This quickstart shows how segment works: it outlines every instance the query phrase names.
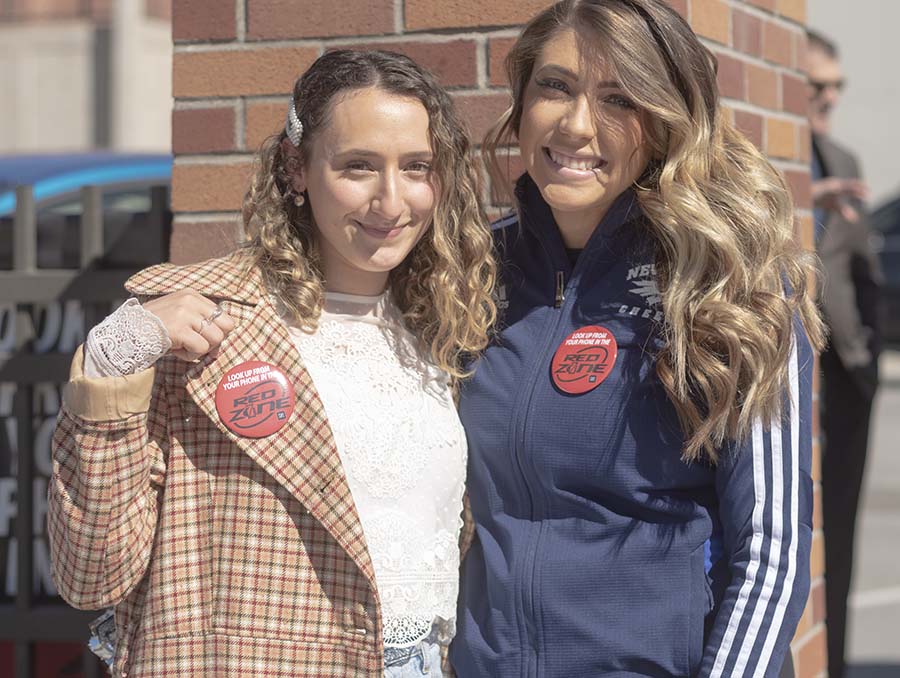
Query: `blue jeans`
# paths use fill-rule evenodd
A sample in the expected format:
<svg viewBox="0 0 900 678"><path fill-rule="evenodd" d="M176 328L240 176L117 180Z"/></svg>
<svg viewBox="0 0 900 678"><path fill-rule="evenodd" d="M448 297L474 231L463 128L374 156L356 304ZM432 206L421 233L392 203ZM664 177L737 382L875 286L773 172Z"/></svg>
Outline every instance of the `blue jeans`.
<svg viewBox="0 0 900 678"><path fill-rule="evenodd" d="M385 648L385 678L442 678L441 657L441 646L437 641L437 631L433 630L429 636L414 645L400 648Z"/></svg>

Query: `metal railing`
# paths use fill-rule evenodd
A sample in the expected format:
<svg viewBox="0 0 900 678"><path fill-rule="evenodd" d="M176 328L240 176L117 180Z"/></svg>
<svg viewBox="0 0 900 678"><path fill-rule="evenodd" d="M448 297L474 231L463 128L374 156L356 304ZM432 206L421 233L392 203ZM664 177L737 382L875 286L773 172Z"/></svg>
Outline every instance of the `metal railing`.
<svg viewBox="0 0 900 678"><path fill-rule="evenodd" d="M88 623L97 614L73 610L60 599L48 602L36 599L33 593L35 526L35 389L43 384L61 384L67 380L73 348L35 351L36 319L50 305L75 305L83 308L81 335L105 316L116 302L125 296L123 284L138 268L107 268L102 261L107 247L104 238L103 192L97 186L84 187L81 192L80 270L38 269L38 240L37 211L31 186L16 188L16 210L13 222L13 268L0 271L0 302L9 314L7 331L14 334L11 350L0 353L0 386L11 381L15 386L12 414L15 422L16 438L10 466L15 467L16 487L15 541L16 545L16 582L14 603L0 604L0 640L15 644L15 678L30 678L33 674L33 645L42 642L76 642L84 644L83 677L94 678L103 672L101 665L87 649ZM168 209L168 186L150 187L150 210L146 224L159 230L159 252L166 252L171 218Z"/></svg>

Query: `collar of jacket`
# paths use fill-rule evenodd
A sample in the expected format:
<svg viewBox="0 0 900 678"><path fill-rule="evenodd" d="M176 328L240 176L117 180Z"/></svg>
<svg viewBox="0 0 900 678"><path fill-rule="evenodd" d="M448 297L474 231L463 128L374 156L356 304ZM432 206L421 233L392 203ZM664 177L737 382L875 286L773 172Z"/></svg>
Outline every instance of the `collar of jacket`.
<svg viewBox="0 0 900 678"><path fill-rule="evenodd" d="M272 300L266 292L259 271L245 272L234 258L212 259L192 266L158 265L138 273L126 282L126 289L134 295L155 296L190 287L212 299L255 306L238 313L239 325L227 336L216 356L206 356L186 369L183 386L196 405L224 435L282 485L320 522L354 562L377 593L374 571L361 524L320 397ZM229 430L221 421L215 403L216 387L229 369L250 360L266 362L279 367L293 384L295 391L295 407L287 423L277 433L258 439L242 437Z"/></svg>
<svg viewBox="0 0 900 678"><path fill-rule="evenodd" d="M125 287L131 294L144 297L159 296L183 289L191 288L213 299L233 301L246 304L256 304L265 293L261 275L258 270L254 268L247 270L237 255L221 258L211 259L195 264L184 266L167 263L152 266L137 273L126 281Z"/></svg>
<svg viewBox="0 0 900 678"><path fill-rule="evenodd" d="M545 240L549 238L558 241L559 246L564 248L562 237L550 207L542 197L539 190L530 175L524 173L516 182L515 193L523 226L532 231ZM598 244L616 233L622 225L639 217L643 214L634 190L629 188L617 197L591 235L583 250L590 251L596 248Z"/></svg>

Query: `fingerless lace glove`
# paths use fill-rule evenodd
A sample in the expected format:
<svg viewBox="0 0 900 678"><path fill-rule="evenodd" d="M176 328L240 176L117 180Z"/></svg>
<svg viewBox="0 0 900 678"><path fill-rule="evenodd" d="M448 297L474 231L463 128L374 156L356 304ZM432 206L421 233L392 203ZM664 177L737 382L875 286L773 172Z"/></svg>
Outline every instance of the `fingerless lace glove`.
<svg viewBox="0 0 900 678"><path fill-rule="evenodd" d="M133 374L148 368L169 351L172 345L165 326L155 314L143 308L136 298L130 298L115 311L89 332L84 351L84 374L88 377L107 377Z"/></svg>

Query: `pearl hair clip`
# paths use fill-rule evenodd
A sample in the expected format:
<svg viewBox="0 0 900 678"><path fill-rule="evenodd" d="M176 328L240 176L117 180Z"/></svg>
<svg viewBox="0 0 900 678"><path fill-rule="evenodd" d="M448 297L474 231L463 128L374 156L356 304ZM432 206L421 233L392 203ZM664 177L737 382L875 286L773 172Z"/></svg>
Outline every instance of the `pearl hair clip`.
<svg viewBox="0 0 900 678"><path fill-rule="evenodd" d="M285 131L288 138L295 147L299 147L303 136L303 125L296 112L293 98L291 98L285 127Z"/></svg>

